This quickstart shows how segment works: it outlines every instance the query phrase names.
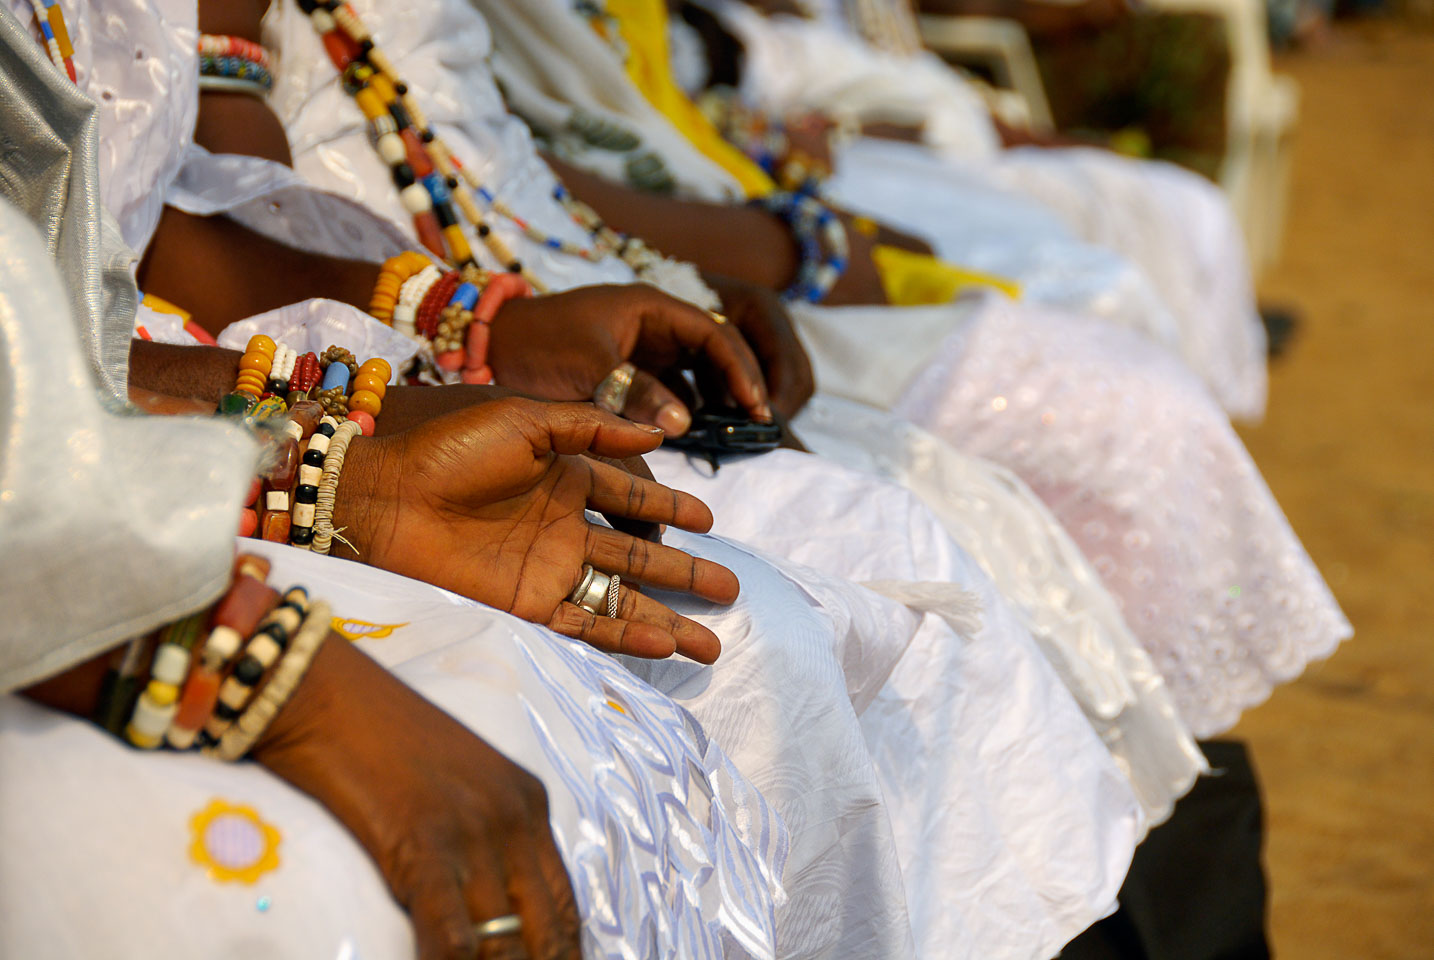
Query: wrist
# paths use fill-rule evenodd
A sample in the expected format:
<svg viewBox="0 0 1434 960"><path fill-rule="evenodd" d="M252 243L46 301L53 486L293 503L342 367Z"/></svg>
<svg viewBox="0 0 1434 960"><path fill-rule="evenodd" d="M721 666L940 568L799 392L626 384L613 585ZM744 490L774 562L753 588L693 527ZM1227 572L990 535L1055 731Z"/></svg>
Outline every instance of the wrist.
<svg viewBox="0 0 1434 960"><path fill-rule="evenodd" d="M389 447L400 439L377 439L358 436L351 442L343 467L335 497L332 522L339 535L334 538L331 555L349 559L365 560L393 510L384 491L396 489L398 484L380 481L391 455Z"/></svg>

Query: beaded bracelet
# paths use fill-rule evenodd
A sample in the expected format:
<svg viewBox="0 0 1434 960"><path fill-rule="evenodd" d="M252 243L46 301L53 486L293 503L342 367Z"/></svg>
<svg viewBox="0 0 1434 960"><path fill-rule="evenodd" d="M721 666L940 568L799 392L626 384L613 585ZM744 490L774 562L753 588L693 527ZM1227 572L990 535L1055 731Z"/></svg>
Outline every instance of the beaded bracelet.
<svg viewBox="0 0 1434 960"><path fill-rule="evenodd" d="M265 583L269 569L268 561L255 555L241 555L236 560L234 577L229 589L209 615L210 631L184 684L177 710L165 734L166 741L175 749L187 749L192 744L213 711L226 667L258 625L274 606L279 596Z"/></svg>
<svg viewBox="0 0 1434 960"><path fill-rule="evenodd" d="M786 299L818 303L826 297L845 271L848 262L849 248L844 226L835 214L812 196L789 193L774 193L752 202L780 218L790 226L802 252L802 260L796 281L782 296ZM830 255L823 256L822 241L826 244Z"/></svg>
<svg viewBox="0 0 1434 960"><path fill-rule="evenodd" d="M123 736L127 720L140 693L141 676L145 653L149 645L149 637L136 637L126 644L118 659L107 672L102 684L100 696L93 718L96 724L117 737Z"/></svg>
<svg viewBox="0 0 1434 960"><path fill-rule="evenodd" d="M206 750L206 754L228 761L238 760L250 749L293 695L329 634L332 612L327 603L320 600L313 603L274 673L253 702L233 726L226 730L217 745Z"/></svg>
<svg viewBox="0 0 1434 960"><path fill-rule="evenodd" d="M201 34L197 46L199 57L200 89L230 90L254 93L262 97L272 89L273 83L268 53L261 45L239 37Z"/></svg>
<svg viewBox="0 0 1434 960"><path fill-rule="evenodd" d="M246 708L269 668L275 664L299 628L307 609L307 592L300 588L291 588L285 595L283 601L266 615L248 640L232 671L220 686L214 708L198 737L198 746L207 752L215 746Z"/></svg>
<svg viewBox="0 0 1434 960"><path fill-rule="evenodd" d="M193 648L199 637L205 614L199 613L175 621L163 629L150 666L150 681L136 702L124 736L133 745L142 749L156 749L163 743L166 732L178 711L181 688L189 672Z"/></svg>
<svg viewBox="0 0 1434 960"><path fill-rule="evenodd" d="M354 436L359 432L358 425L351 421L339 426L329 444L327 453L324 457L316 502L313 538L311 548L313 552L327 555L330 551L333 538L336 532L332 522L332 518L339 481L349 445Z"/></svg>
<svg viewBox="0 0 1434 960"><path fill-rule="evenodd" d="M317 500L317 485L306 485L302 481L294 488L289 544L309 550L314 536L313 525ZM324 416L311 436L305 449L305 456L314 453L321 457L328 452L330 440L338 428L338 421L331 416Z"/></svg>

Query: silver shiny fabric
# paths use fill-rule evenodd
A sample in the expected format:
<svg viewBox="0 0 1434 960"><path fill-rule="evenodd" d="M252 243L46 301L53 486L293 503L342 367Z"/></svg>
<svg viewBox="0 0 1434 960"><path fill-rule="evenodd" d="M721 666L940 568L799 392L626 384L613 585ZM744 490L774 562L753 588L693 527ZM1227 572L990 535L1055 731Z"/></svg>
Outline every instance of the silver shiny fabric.
<svg viewBox="0 0 1434 960"><path fill-rule="evenodd" d="M239 506L251 479L258 449L246 430L208 419L138 417L118 410L125 393L127 359L136 292L127 268L134 258L99 211L95 106L58 73L24 26L0 7L0 612L0 693L41 679L213 600L228 582Z"/></svg>
<svg viewBox="0 0 1434 960"><path fill-rule="evenodd" d="M138 301L130 269L134 256L124 246L113 220L95 215L101 208L96 168L98 131L95 105L51 63L28 29L0 4L0 195L21 209L40 230L49 251L61 268L75 329L103 388L117 399L124 399L130 323Z"/></svg>

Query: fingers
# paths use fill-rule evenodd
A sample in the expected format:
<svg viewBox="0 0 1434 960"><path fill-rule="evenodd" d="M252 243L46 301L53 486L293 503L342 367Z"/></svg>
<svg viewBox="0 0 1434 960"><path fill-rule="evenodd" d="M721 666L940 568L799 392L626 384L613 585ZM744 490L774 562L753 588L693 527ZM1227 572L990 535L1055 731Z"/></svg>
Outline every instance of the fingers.
<svg viewBox="0 0 1434 960"><path fill-rule="evenodd" d="M741 406L756 419L769 420L771 415L760 365L749 346L732 324L717 322L704 312L680 303L663 301L663 308L674 312L670 318L674 336L686 349L702 352L724 377L729 391Z"/></svg>
<svg viewBox="0 0 1434 960"><path fill-rule="evenodd" d="M566 636L581 640L602 651L648 659L665 659L677 653L702 663L713 663L721 653L721 643L714 633L700 624L681 616L661 603L622 584L617 619L591 613L570 603L562 603L549 624L550 628Z"/></svg>
<svg viewBox="0 0 1434 960"><path fill-rule="evenodd" d="M534 847L538 839L536 835L516 849L510 848L510 888L516 911L522 918L521 941L526 950L526 956L532 960L554 960L579 957L578 922L575 909L560 909L559 901ZM561 878L569 908L573 902L565 870ZM539 827L545 836L549 832L545 815Z"/></svg>
<svg viewBox="0 0 1434 960"><path fill-rule="evenodd" d="M634 375L623 412L624 416L632 420L655 425L663 429L668 436L683 436L691 426L692 418L687 406L654 376L639 369Z"/></svg>
<svg viewBox="0 0 1434 960"><path fill-rule="evenodd" d="M657 600L622 585L620 589L619 618L654 625L666 630L673 636L676 642L676 652L701 663L710 664L715 662L721 651L721 640L708 628L675 612Z"/></svg>
<svg viewBox="0 0 1434 960"><path fill-rule="evenodd" d="M411 881L406 904L414 930L419 960L471 960L475 955L478 945L470 912L459 876L435 862Z"/></svg>
<svg viewBox="0 0 1434 960"><path fill-rule="evenodd" d="M737 577L723 566L691 555L671 547L639 540L613 530L589 525L584 559L598 570L608 574L617 573L624 579L659 588L694 594L710 601L725 604L735 601L739 592Z"/></svg>
<svg viewBox="0 0 1434 960"><path fill-rule="evenodd" d="M510 414L529 425L529 438L537 454L552 452L568 455L576 455L590 452L602 456L621 459L650 452L660 446L663 436L661 429L642 424L634 423L585 403L549 403L517 399L495 401L503 405Z"/></svg>
<svg viewBox="0 0 1434 960"><path fill-rule="evenodd" d="M638 623L595 615L565 600L560 603L548 625L554 631L568 637L581 640L602 651L648 659L665 659L678 651L677 639L670 632L652 624Z"/></svg>
<svg viewBox="0 0 1434 960"><path fill-rule="evenodd" d="M520 910L511 896L504 866L485 840L470 844L467 853L468 872L464 886L464 896L477 950L475 955L483 960L523 960L529 956L524 948L530 924L545 923L548 918L538 904L527 904ZM485 922L515 914L521 918L523 936L506 935L478 938L477 927Z"/></svg>
<svg viewBox="0 0 1434 960"><path fill-rule="evenodd" d="M710 510L703 502L689 494L667 487L654 481L636 477L608 464L588 460L593 485L588 500L589 507L600 512L652 523L665 524L689 531L702 533L711 529L714 520Z"/></svg>

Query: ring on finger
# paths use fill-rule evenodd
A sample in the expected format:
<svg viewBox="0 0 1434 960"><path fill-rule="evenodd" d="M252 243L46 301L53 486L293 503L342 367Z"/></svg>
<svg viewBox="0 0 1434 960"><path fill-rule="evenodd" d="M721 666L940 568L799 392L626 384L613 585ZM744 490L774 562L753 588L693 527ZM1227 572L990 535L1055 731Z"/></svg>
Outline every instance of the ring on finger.
<svg viewBox="0 0 1434 960"><path fill-rule="evenodd" d="M729 321L728 317L718 311L712 310L708 310L707 313L715 323L722 325L727 324Z"/></svg>
<svg viewBox="0 0 1434 960"><path fill-rule="evenodd" d="M510 914L497 917L475 925L474 934L479 941L500 937L516 935L521 932L522 926L521 918L514 914Z"/></svg>
<svg viewBox="0 0 1434 960"><path fill-rule="evenodd" d="M631 362L625 362L618 365L594 389L593 401L597 407L620 416L623 413L637 368Z"/></svg>
<svg viewBox="0 0 1434 960"><path fill-rule="evenodd" d="M606 606L607 616L611 619L617 619L620 601L620 577L617 573L610 576L606 598Z"/></svg>
<svg viewBox="0 0 1434 960"><path fill-rule="evenodd" d="M582 580L570 596L568 600L594 616L601 616L605 609L613 578L597 571L590 564L584 564Z"/></svg>

